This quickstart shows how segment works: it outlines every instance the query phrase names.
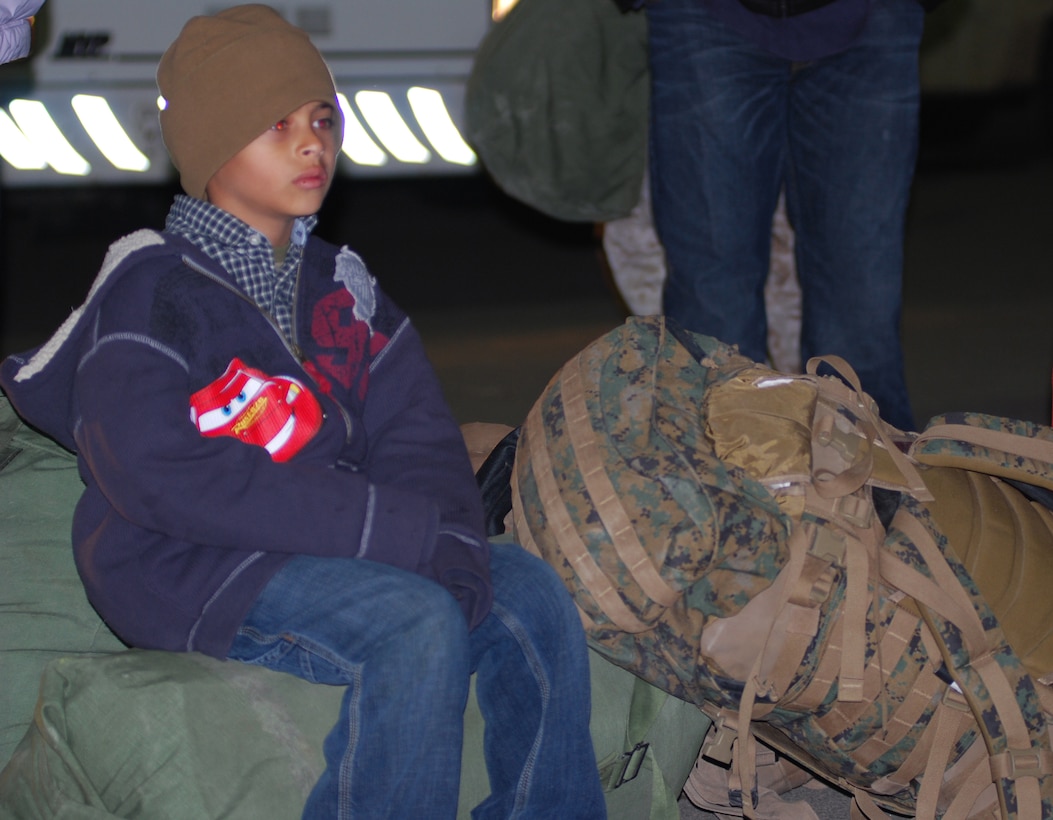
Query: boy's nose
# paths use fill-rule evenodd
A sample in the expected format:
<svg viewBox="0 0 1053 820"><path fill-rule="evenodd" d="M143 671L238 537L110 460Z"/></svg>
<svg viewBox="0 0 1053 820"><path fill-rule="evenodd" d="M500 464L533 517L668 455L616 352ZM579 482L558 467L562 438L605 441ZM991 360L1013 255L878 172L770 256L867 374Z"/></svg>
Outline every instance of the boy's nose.
<svg viewBox="0 0 1053 820"><path fill-rule="evenodd" d="M321 155L324 152L325 148L323 141L316 136L305 141L301 148L301 152L306 155L317 154Z"/></svg>

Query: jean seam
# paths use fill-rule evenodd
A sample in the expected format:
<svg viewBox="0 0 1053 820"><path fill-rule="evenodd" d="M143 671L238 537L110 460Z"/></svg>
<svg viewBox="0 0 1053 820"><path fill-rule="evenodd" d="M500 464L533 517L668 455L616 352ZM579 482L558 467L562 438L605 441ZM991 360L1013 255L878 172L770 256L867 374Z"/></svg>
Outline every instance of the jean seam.
<svg viewBox="0 0 1053 820"><path fill-rule="evenodd" d="M544 735L544 728L550 706L551 686L527 633L518 619L506 608L495 602L491 611L511 633L522 651L537 683L542 702L537 733L518 780L511 817L518 817L524 810L532 783L536 761Z"/></svg>
<svg viewBox="0 0 1053 820"><path fill-rule="evenodd" d="M338 777L338 819L343 820L352 816L351 796L352 792L352 775L354 760L356 756L360 730L359 710L362 687L361 682L361 665L356 663L352 677L348 703L347 724L348 741L341 762Z"/></svg>
<svg viewBox="0 0 1053 820"><path fill-rule="evenodd" d="M294 649L302 653L298 664L308 675L305 679L317 684L310 662L312 656L321 659L338 669L350 680L354 680L361 665L349 663L338 655L327 650L323 645L294 632L264 633L250 626L242 626L237 634L245 637L262 646L270 647L260 657L267 657L276 649L285 643L286 654Z"/></svg>
<svg viewBox="0 0 1053 820"><path fill-rule="evenodd" d="M279 649L283 658L295 651L298 655L296 662L300 669L302 679L318 684L311 662L312 657L322 659L341 671L348 685L347 740L337 772L337 815L340 820L352 817L352 776L360 733L360 704L362 688L362 665L350 663L327 651L319 644L293 632L265 633L250 626L243 626L237 633L268 649L258 657L246 662L257 665L268 665L272 668L281 668L273 662Z"/></svg>

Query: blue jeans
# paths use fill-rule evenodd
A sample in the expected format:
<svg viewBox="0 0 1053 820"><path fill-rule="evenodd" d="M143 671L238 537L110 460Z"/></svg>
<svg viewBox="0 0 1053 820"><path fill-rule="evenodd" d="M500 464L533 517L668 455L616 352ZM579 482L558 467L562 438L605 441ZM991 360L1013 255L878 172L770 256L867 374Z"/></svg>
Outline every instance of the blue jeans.
<svg viewBox="0 0 1053 820"><path fill-rule="evenodd" d="M768 53L706 11L697 0L661 0L648 6L652 85L652 186L656 228L667 253L668 275L664 296L664 312L685 327L740 346L741 352L757 361L766 360L766 322L762 289L769 270L772 217L781 187L786 186L788 215L796 233L796 263L803 297L802 360L829 353L842 355L859 373L864 389L877 400L884 419L911 430L914 422L907 393L899 334L905 217L917 154L919 87L917 61L925 14L916 0L873 0L869 19L858 40L846 51L801 64Z"/></svg>
<svg viewBox="0 0 1053 820"><path fill-rule="evenodd" d="M475 671L477 698L485 724L485 755L492 795L472 812L477 818L604 818L606 811L589 729L590 709L589 669L584 634L571 598L550 567L513 544L494 544L491 569L496 599L491 613L471 634L455 599L438 584L408 572L365 560L300 556L291 560L270 582L249 612L228 657L286 672L317 683L348 686L337 722L323 745L327 767L304 807L304 818L454 818L457 811L464 715L470 674Z"/></svg>

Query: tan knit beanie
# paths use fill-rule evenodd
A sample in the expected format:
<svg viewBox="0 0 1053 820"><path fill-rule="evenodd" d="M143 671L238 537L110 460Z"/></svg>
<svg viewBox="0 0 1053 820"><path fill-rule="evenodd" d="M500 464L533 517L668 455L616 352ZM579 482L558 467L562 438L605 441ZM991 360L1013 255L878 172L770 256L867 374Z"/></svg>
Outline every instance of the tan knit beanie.
<svg viewBox="0 0 1053 820"><path fill-rule="evenodd" d="M332 74L305 32L289 24L274 10L265 5L253 4L230 8L211 16L192 17L162 57L157 70L157 85L167 104L159 116L163 139L172 161L180 173L182 188L190 195L204 200L206 184L222 165L278 121L306 103L317 100L332 101L340 122Z"/></svg>

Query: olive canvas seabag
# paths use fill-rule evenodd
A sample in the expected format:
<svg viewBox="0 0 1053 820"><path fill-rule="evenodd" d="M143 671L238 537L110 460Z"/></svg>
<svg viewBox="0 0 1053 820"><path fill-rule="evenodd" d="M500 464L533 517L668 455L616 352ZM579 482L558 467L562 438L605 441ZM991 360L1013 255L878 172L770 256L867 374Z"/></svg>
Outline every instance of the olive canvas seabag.
<svg viewBox="0 0 1053 820"><path fill-rule="evenodd" d="M0 818L43 820L50 818L263 818L299 817L307 794L323 770L322 744L338 712L342 691L267 669L185 653L127 650L89 605L75 567L70 538L72 515L82 488L75 456L23 424L0 394L0 718ZM592 733L611 820L675 820L677 799L711 721L694 706L669 695L590 651ZM483 755L484 722L473 691L466 708L459 816L464 818L490 791ZM499 437L484 429L477 455L481 462ZM472 450L481 437L466 427L466 441Z"/></svg>
<svg viewBox="0 0 1053 820"><path fill-rule="evenodd" d="M757 737L855 794L854 813L883 817L880 806L922 817L1053 817L1050 740L1045 712L1046 635L1022 636L1023 615L1011 603L1053 582L1053 538L1049 513L1002 479L979 476L999 492L1009 513L963 508L958 485L940 474L971 472L958 466L927 466L943 448L940 431L921 438L888 427L845 361L826 359L845 379L818 375L818 360L800 377L773 372L711 338L684 332L659 317L631 320L592 344L560 369L531 410L520 437L513 476L513 518L516 538L554 565L574 596L593 649L676 696L700 705L716 722L703 752L714 759L732 760L739 784L752 783L752 745ZM1017 532L1015 554L1034 571L986 585L973 577L1007 532ZM981 474L996 462L1024 482L1053 471L1041 452L1021 471L1004 448L970 464ZM1012 437L1026 451L1035 436Z"/></svg>
<svg viewBox="0 0 1053 820"><path fill-rule="evenodd" d="M623 13L609 0L520 0L504 19L495 24L476 50L465 99L466 136L495 182L508 194L552 217L572 221L596 222L626 216L639 200L647 153L647 114L649 91L646 18L642 13Z"/></svg>

